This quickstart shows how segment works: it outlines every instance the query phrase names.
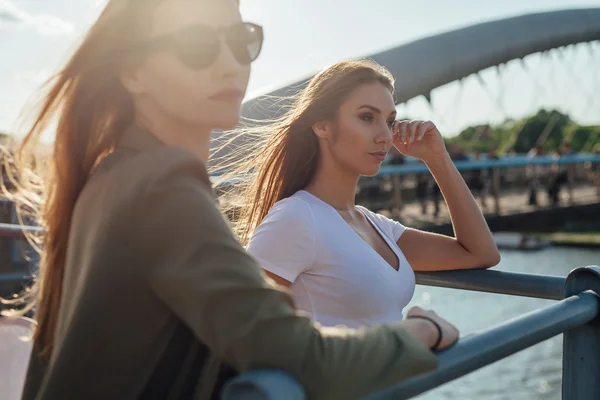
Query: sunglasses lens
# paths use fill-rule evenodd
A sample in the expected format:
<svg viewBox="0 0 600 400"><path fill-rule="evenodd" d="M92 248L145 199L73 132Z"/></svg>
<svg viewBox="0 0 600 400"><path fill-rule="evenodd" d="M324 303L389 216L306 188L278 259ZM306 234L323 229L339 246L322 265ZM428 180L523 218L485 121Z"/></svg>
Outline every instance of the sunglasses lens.
<svg viewBox="0 0 600 400"><path fill-rule="evenodd" d="M200 26L193 27L195 28L188 29L173 37L169 43L181 61L191 68L196 69L201 69L206 68L215 62L221 50L221 40L218 33L213 29ZM261 27L257 25L249 23L240 23L227 29L225 33L225 39L234 56L239 63L245 65L250 63L256 59L260 53L262 47L263 37L263 32Z"/></svg>
<svg viewBox="0 0 600 400"><path fill-rule="evenodd" d="M256 60L260 53L263 41L263 32L261 27L257 25L249 23L242 23L231 28L226 34L227 42L238 62L242 64L249 64L253 61Z"/></svg>
<svg viewBox="0 0 600 400"><path fill-rule="evenodd" d="M220 50L220 42L218 37L214 31L200 27L196 27L193 31L189 30L177 37L174 49L181 61L191 68L196 69L202 69L211 65L217 57Z"/></svg>

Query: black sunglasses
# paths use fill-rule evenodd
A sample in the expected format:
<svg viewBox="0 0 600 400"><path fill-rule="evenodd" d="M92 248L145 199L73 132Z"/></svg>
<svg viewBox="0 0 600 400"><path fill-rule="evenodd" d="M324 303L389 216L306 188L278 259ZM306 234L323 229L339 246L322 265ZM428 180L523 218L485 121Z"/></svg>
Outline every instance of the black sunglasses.
<svg viewBox="0 0 600 400"><path fill-rule="evenodd" d="M169 49L174 52L184 64L193 69L200 69L207 68L217 60L221 47L220 35L224 36L226 43L239 63L243 65L247 65L256 60L262 50L263 36L263 30L261 26L252 23L242 22L228 27L216 28L200 25L190 26L179 31L145 41L141 46L147 50Z"/></svg>

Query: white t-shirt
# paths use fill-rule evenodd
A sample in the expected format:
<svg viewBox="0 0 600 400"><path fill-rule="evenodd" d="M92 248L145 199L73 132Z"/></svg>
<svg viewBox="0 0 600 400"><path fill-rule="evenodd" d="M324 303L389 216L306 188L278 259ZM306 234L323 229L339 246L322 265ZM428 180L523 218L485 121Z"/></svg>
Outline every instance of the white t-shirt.
<svg viewBox="0 0 600 400"><path fill-rule="evenodd" d="M263 268L291 282L290 288L299 309L308 313L323 326L345 325L351 327L395 322L403 319L402 311L412 298L415 286L414 272L396 242L405 230L404 226L382 215L374 213L362 207L358 207L384 239L399 259L398 272L391 266L353 230L334 208L306 191L299 191L289 198L277 202L257 229L248 245L248 252L254 256Z"/></svg>

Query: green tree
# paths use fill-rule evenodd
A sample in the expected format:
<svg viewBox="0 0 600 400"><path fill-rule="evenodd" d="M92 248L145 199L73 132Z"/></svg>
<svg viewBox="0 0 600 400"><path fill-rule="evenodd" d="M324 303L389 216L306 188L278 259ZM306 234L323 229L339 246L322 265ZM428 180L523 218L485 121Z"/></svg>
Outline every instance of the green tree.
<svg viewBox="0 0 600 400"><path fill-rule="evenodd" d="M595 145L600 145L600 126L582 126L571 120L569 116L556 110L542 110L533 115L519 120L508 119L501 124L494 126L481 125L467 127L456 136L444 139L447 145L457 144L463 148L466 153L485 152L492 149L500 153L510 152L525 153L538 144L542 145L547 151L552 152L557 150L564 144L570 144L574 152L591 152Z"/></svg>
<svg viewBox="0 0 600 400"><path fill-rule="evenodd" d="M563 143L564 129L572 123L568 115L559 112L555 110L549 111L541 109L535 115L527 119L521 131L516 139L514 146L514 150L518 153L523 153L528 152L531 148L535 147L538 142L547 150L556 150Z"/></svg>
<svg viewBox="0 0 600 400"><path fill-rule="evenodd" d="M588 152L592 150L595 144L600 143L600 126L582 126L575 124L571 124L566 130L564 139L565 143L569 143L574 151L579 152Z"/></svg>

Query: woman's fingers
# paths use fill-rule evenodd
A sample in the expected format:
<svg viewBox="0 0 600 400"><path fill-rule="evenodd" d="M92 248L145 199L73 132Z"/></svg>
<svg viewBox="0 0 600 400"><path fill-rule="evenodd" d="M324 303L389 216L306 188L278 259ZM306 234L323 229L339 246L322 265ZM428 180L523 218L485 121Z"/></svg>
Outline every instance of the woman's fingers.
<svg viewBox="0 0 600 400"><path fill-rule="evenodd" d="M416 140L420 141L424 136L427 131L430 127L431 126L431 122L427 121L422 121L419 125L417 130L416 139Z"/></svg>
<svg viewBox="0 0 600 400"><path fill-rule="evenodd" d="M407 133L409 122L409 121L404 120L402 121L397 121L395 125L395 127L397 134L398 140L402 143L407 143Z"/></svg>
<svg viewBox="0 0 600 400"><path fill-rule="evenodd" d="M422 121L414 120L409 122L408 127L408 143L412 143L414 142L416 138L417 130L421 122Z"/></svg>
<svg viewBox="0 0 600 400"><path fill-rule="evenodd" d="M410 120L401 120L396 122L394 126L394 131L397 137L402 143L409 144L418 141L422 140L425 134L433 125L432 121Z"/></svg>

